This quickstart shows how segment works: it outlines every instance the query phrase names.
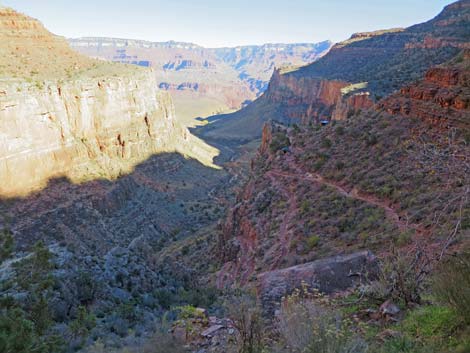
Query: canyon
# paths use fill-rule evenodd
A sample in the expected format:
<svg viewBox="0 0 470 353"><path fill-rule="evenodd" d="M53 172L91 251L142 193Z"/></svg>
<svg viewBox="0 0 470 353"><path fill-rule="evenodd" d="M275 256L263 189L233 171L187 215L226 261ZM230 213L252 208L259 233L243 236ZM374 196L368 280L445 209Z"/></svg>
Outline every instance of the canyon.
<svg viewBox="0 0 470 353"><path fill-rule="evenodd" d="M265 94L247 107L236 113L224 116L204 132L205 136L223 136L227 139L248 139L261 136L262 127L265 122L271 119L286 124L304 124L309 122L316 123L323 121L344 120L363 110L370 108L377 102L406 85L421 79L429 67L449 61L468 45L466 38L469 18L469 5L465 2L457 2L445 8L440 14L430 21L403 29L382 30L369 33L353 34L350 39L334 45L326 55L311 64L298 68L278 69L274 74ZM431 37L440 44L428 47L416 47L416 43L428 42Z"/></svg>
<svg viewBox="0 0 470 353"><path fill-rule="evenodd" d="M438 248L443 239L437 235L449 233L458 220L458 202L468 203L468 148L465 135L470 128L468 104L460 102L468 100L468 52L464 52L449 66L430 69L419 83L406 87L349 120L336 120L332 126L316 128L308 124L290 128L278 123L266 124L257 156L252 163L250 180L238 195L236 204L222 226L219 241L221 258L224 263L218 281L220 286L235 283L247 284L258 276L263 279L264 272L295 266L346 251L356 251L366 246L369 250L381 251L388 248L387 243L398 241L400 236L406 237L408 243L426 240L427 246ZM420 206L416 198L430 200L427 208ZM447 134L452 131L456 139L446 146ZM434 214L445 214L438 223L434 218ZM374 235L362 231L370 227L374 228ZM430 202L435 194L439 194L439 202Z"/></svg>
<svg viewBox="0 0 470 353"><path fill-rule="evenodd" d="M192 158L198 158L208 166L218 151L191 135L187 129L176 121L173 103L168 93L159 91L153 73L131 67L100 67L100 63L79 55L69 49L63 39L55 38L38 22L9 10L2 12L0 33L2 42L15 43L16 47L5 53L3 60L17 58L19 51L24 50L33 43L36 50L35 57L26 58L26 62L32 64L22 66L23 73L29 76L30 72L45 73L39 70L49 66L50 57L68 55L70 68L64 67L64 71L73 70L71 76L56 73L47 80L39 76L34 79L8 78L2 79L0 99L0 177L2 181L0 192L1 196L14 196L25 195L44 186L50 178L62 176L69 178L73 183L98 178L115 178L132 170L134 166L156 153L177 152ZM84 62L82 69L78 68L78 62Z"/></svg>
<svg viewBox="0 0 470 353"><path fill-rule="evenodd" d="M143 65L153 68L160 88L171 92L175 102L178 119L192 125L198 124L193 119L199 117L203 118L219 113L237 110L261 95L266 89L273 71L277 67L306 65L316 60L328 52L332 44L329 40L315 44L269 44L258 46L245 46L230 48L205 48L192 43L171 42L152 42L127 39L105 38L78 38L68 40L72 48L87 56L123 63L132 63L136 65Z"/></svg>
<svg viewBox="0 0 470 353"><path fill-rule="evenodd" d="M435 281L464 294L466 270L444 269L455 258L465 265L470 243L469 205L470 57L469 46L470 0L461 0L447 6L434 19L411 27L355 34L330 48L331 43L257 46L209 49L188 43L158 43L134 40L90 37L67 40L49 33L39 21L0 6L0 329L0 347L6 351L28 353L38 346L45 352L196 352L200 353L265 352L315 352L322 341L336 348L324 352L399 353L404 346L411 352L464 352L469 345L465 314L439 296ZM239 111L211 116L218 109ZM19 339L15 331L24 332L28 339ZM208 118L194 123L195 114ZM422 332L431 325L431 337Z"/></svg>

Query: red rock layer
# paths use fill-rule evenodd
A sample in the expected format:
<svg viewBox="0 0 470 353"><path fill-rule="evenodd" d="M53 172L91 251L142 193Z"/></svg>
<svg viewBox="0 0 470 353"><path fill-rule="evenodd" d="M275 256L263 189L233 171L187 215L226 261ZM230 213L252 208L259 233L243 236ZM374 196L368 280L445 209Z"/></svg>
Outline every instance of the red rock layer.
<svg viewBox="0 0 470 353"><path fill-rule="evenodd" d="M424 80L416 84L402 88L399 93L394 94L380 103L378 107L384 110L390 114L417 117L422 119L433 125L448 128L457 125L461 127L470 128L469 115L470 117L470 72L468 69L469 53L468 51L462 55L460 64L449 67L441 67L431 68L426 74Z"/></svg>
<svg viewBox="0 0 470 353"><path fill-rule="evenodd" d="M368 94L364 92L353 94L345 94L341 91L351 83L341 81L320 79L311 77L297 77L293 75L282 75L279 70L276 70L270 83L270 86L266 95L269 101L280 104L284 107L284 114L294 122L307 123L325 119L342 120L347 118L351 111L355 112L361 109L370 108L373 104Z"/></svg>

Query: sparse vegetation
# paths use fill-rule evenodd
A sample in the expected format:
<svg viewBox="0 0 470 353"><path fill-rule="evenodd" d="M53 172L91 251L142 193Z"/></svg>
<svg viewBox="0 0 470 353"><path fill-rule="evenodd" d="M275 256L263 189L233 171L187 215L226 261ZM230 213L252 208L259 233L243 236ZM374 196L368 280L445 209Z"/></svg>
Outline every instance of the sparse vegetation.
<svg viewBox="0 0 470 353"><path fill-rule="evenodd" d="M336 353L351 352L358 353L367 352L367 344L356 334L352 331L352 323L342 317L337 313L326 305L325 299L321 297L319 293L315 292L310 292L307 287L298 290L283 300L277 324L282 344L278 351L280 352L299 353Z"/></svg>
<svg viewBox="0 0 470 353"><path fill-rule="evenodd" d="M281 131L274 133L273 136L272 141L270 145L270 149L273 153L283 148L289 147L290 145L290 141L286 133Z"/></svg>

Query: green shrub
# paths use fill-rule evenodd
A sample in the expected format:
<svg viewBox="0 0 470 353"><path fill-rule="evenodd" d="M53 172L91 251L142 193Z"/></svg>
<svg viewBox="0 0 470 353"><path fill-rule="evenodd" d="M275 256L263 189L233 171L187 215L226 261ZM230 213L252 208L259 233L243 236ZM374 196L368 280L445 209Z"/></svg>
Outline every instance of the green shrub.
<svg viewBox="0 0 470 353"><path fill-rule="evenodd" d="M339 126L335 128L335 130L336 134L341 136L344 135L345 131L344 127L343 126Z"/></svg>
<svg viewBox="0 0 470 353"><path fill-rule="evenodd" d="M433 281L433 289L434 293L441 302L455 309L459 316L466 324L470 324L470 252L467 248L462 254L450 257L437 268Z"/></svg>
<svg viewBox="0 0 470 353"><path fill-rule="evenodd" d="M208 286L210 287L195 288L187 289L183 289L179 290L178 295L181 302L187 304L198 307L202 307L207 308L214 304L217 299L219 295L219 291L214 287Z"/></svg>
<svg viewBox="0 0 470 353"><path fill-rule="evenodd" d="M338 170L340 170L344 169L345 165L345 163L341 161L339 161L335 164L335 168Z"/></svg>
<svg viewBox="0 0 470 353"><path fill-rule="evenodd" d="M439 306L433 305L435 306L427 306L411 311L404 321L403 324L404 331L408 336L417 338L428 339L447 339L456 330L458 323L456 314L454 310L446 307Z"/></svg>
<svg viewBox="0 0 470 353"><path fill-rule="evenodd" d="M305 215L310 209L310 204L308 200L305 200L301 202L300 206L300 210L301 214Z"/></svg>
<svg viewBox="0 0 470 353"><path fill-rule="evenodd" d="M84 338L88 336L89 332L96 326L96 317L92 313L88 312L85 307L82 306L78 308L78 314L76 319L70 323L69 327L74 337L80 337Z"/></svg>
<svg viewBox="0 0 470 353"><path fill-rule="evenodd" d="M119 306L116 311L119 316L124 319L131 323L136 323L139 318L141 313L138 311L137 307L137 303L134 301L131 301L124 303Z"/></svg>
<svg viewBox="0 0 470 353"><path fill-rule="evenodd" d="M404 231L402 232L401 232L396 240L396 244L399 246L403 246L409 244L411 241L413 236L413 232L409 231Z"/></svg>
<svg viewBox="0 0 470 353"><path fill-rule="evenodd" d="M331 140L325 137L325 138L322 139L322 147L325 148L330 148L332 147L332 143Z"/></svg>
<svg viewBox="0 0 470 353"><path fill-rule="evenodd" d="M36 329L35 323L27 318L27 314L22 309L15 307L10 308L2 308L0 311L0 352L11 353L50 353L59 352L63 342L59 337L53 335L43 336L39 335Z"/></svg>
<svg viewBox="0 0 470 353"><path fill-rule="evenodd" d="M274 134L273 133L272 140L270 145L270 149L272 153L274 153L282 148L287 147L291 145L290 140L286 133L282 132L278 132Z"/></svg>
<svg viewBox="0 0 470 353"><path fill-rule="evenodd" d="M307 244L308 250L310 251L314 248L319 244L320 238L318 235L312 235L308 237L306 242Z"/></svg>
<svg viewBox="0 0 470 353"><path fill-rule="evenodd" d="M164 309L169 310L173 304L174 300L175 294L166 289L157 289L154 294L160 306Z"/></svg>

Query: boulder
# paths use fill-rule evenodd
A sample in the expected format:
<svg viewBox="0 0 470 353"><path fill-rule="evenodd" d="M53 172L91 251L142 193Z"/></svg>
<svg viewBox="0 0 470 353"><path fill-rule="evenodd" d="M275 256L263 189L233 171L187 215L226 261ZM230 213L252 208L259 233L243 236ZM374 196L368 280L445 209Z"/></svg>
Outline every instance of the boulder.
<svg viewBox="0 0 470 353"><path fill-rule="evenodd" d="M292 293L295 289L300 288L307 284L308 288L317 289L322 293L329 294L345 290L355 285L360 281L361 277L367 274L369 278L377 273L378 267L378 263L376 258L370 251L362 251L347 255L340 255L323 259L308 263L287 268L263 273L257 276L257 284L258 294L264 309L268 314L272 315L282 298Z"/></svg>

